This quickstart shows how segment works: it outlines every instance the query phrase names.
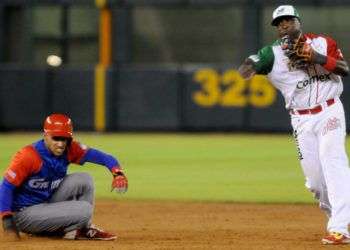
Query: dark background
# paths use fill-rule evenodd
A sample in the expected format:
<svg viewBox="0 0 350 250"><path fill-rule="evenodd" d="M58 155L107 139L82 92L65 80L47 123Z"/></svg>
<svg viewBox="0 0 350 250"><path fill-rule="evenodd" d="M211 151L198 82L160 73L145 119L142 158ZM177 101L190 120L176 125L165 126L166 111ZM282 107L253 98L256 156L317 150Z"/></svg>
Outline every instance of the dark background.
<svg viewBox="0 0 350 250"><path fill-rule="evenodd" d="M290 131L289 117L280 94L276 92L273 102L263 107L258 107L251 102L251 82L244 82L244 89L237 89L242 80L234 79L227 83L223 80L225 72L236 69L245 58L263 46L273 43L276 38L276 32L270 24L273 9L287 1L179 0L155 0L149 1L133 0L107 1L112 14L112 61L106 72L105 114L106 118L105 131L224 131L283 132ZM95 130L95 67L99 62L99 21L100 11L91 0L59 1L2 0L0 4L0 130L39 130L46 115L55 112L63 112L71 116L78 130ZM350 1L293 1L301 16L304 32L325 33L335 38L346 59L350 56L350 37L348 28ZM209 86L216 86L215 92L207 93L204 83L196 80L196 75L203 70L210 70L214 79ZM349 105L350 89L348 85L349 79L345 78L342 98L346 111L350 111ZM51 54L60 56L64 63L59 67L49 67L45 59ZM196 103L193 96L200 92L209 102L205 105ZM227 106L222 98L233 88L234 93ZM240 98L245 102L238 105L236 98Z"/></svg>

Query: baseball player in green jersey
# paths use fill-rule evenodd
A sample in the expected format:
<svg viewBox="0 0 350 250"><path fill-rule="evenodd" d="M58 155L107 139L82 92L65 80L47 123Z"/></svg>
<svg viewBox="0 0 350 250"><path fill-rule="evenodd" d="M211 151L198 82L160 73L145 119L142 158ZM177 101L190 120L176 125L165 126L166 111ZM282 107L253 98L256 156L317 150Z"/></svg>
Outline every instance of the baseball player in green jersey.
<svg viewBox="0 0 350 250"><path fill-rule="evenodd" d="M301 27L300 17L296 9L290 5L282 5L275 9L272 16L272 25L276 27L279 39L272 44L259 50L257 54L249 56L239 68L239 73L247 80L255 74L265 74L271 82L282 94L285 100L286 108L290 115L300 161L306 180L306 186L314 195L319 202L320 207L328 216L327 234L322 240L322 244L350 244L350 236L348 226L350 222L350 171L345 146L346 130L345 117L342 103L339 98L343 90L342 76L348 75L349 69L335 40L328 36L302 32Z"/></svg>

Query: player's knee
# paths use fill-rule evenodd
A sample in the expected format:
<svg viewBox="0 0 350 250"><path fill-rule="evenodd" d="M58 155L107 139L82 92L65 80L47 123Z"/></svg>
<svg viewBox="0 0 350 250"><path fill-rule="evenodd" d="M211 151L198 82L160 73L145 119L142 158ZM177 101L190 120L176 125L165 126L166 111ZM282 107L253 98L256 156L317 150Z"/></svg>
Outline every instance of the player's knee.
<svg viewBox="0 0 350 250"><path fill-rule="evenodd" d="M83 186L89 188L93 188L94 186L93 182L93 178L88 173L78 172L80 173L75 173L73 174L75 179L75 184L81 186Z"/></svg>

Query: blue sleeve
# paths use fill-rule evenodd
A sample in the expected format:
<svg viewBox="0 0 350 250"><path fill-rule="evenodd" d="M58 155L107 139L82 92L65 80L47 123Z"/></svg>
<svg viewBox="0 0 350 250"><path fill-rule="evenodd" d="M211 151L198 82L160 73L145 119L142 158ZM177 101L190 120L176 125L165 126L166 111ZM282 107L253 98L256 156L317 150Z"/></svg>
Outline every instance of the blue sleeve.
<svg viewBox="0 0 350 250"><path fill-rule="evenodd" d="M81 160L80 163L83 164L86 162L89 162L101 165L103 165L109 169L111 171L113 167L115 167L119 168L119 163L116 158L108 154L102 152L98 150L91 148L90 147Z"/></svg>
<svg viewBox="0 0 350 250"><path fill-rule="evenodd" d="M11 206L12 208L13 196L14 190L16 187L5 179L4 178L0 186L0 214L7 212L11 212L12 211Z"/></svg>

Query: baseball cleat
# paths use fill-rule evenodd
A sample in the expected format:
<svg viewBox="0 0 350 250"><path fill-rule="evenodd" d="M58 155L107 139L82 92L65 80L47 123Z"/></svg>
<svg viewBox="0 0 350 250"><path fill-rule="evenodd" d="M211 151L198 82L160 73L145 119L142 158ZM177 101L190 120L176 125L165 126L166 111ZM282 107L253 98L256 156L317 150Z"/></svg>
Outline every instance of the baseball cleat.
<svg viewBox="0 0 350 250"><path fill-rule="evenodd" d="M109 241L114 240L118 237L117 236L111 233L106 232L101 229L100 229L94 225L91 225L89 228L79 229L71 231L65 234L63 238L65 239L76 240L100 240Z"/></svg>
<svg viewBox="0 0 350 250"><path fill-rule="evenodd" d="M326 245L335 245L346 244L350 244L350 238L340 233L334 232L330 232L329 234L322 239L322 243Z"/></svg>

